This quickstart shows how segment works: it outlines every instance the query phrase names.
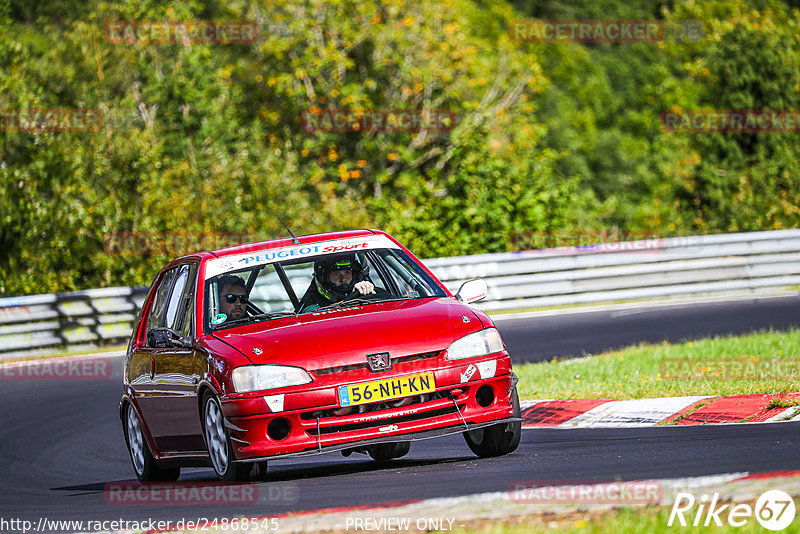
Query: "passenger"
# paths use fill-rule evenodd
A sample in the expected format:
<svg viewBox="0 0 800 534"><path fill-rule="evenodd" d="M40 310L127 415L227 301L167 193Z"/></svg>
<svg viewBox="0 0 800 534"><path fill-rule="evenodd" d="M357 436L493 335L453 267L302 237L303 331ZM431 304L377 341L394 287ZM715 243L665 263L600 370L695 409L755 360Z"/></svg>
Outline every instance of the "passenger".
<svg viewBox="0 0 800 534"><path fill-rule="evenodd" d="M300 310L308 310L340 302L349 296L376 294L374 285L368 278L368 267L364 265L354 253L316 261L314 267L314 275L310 286L301 300Z"/></svg>

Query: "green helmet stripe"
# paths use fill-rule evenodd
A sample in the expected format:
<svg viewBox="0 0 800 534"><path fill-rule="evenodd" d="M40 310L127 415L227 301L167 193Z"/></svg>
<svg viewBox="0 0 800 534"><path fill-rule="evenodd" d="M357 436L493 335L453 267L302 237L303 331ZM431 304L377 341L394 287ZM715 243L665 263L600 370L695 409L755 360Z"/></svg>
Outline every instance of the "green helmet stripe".
<svg viewBox="0 0 800 534"><path fill-rule="evenodd" d="M320 294L328 300L332 301L336 301L336 296L321 283L317 279L316 284L317 288Z"/></svg>

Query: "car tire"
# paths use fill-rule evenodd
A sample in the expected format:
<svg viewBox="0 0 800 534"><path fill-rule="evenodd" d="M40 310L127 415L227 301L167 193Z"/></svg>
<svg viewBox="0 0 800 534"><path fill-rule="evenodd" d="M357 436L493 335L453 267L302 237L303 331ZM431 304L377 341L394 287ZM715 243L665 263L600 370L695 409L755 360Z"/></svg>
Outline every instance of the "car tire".
<svg viewBox="0 0 800 534"><path fill-rule="evenodd" d="M243 463L235 461L235 456L228 431L224 423L224 418L219 401L212 392L206 391L203 396L202 407L203 434L214 471L220 480L228 482L239 481L249 481L254 473L260 472L261 468L255 467L259 463ZM266 464L262 470L266 473Z"/></svg>
<svg viewBox="0 0 800 534"><path fill-rule="evenodd" d="M156 481L176 481L180 475L180 467L165 469L159 467L145 439L141 422L132 404L127 403L125 414L125 437L134 470L139 481L143 482Z"/></svg>
<svg viewBox="0 0 800 534"><path fill-rule="evenodd" d="M521 438L521 421L516 422L503 423L463 433L467 445L478 457L490 457L508 454L517 449ZM513 417L519 418L521 414L520 404L516 387L512 394Z"/></svg>
<svg viewBox="0 0 800 534"><path fill-rule="evenodd" d="M251 463L251 471L247 475L250 480L257 481L263 481L267 479L268 475L268 461L257 462Z"/></svg>
<svg viewBox="0 0 800 534"><path fill-rule="evenodd" d="M400 458L408 454L410 450L411 442L394 442L390 443L383 443L369 447L367 453L376 461L382 462Z"/></svg>

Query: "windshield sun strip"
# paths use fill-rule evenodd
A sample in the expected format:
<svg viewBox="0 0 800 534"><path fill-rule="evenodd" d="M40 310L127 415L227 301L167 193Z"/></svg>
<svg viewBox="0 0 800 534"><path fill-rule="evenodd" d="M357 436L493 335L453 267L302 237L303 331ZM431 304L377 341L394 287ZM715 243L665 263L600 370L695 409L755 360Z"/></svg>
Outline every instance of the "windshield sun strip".
<svg viewBox="0 0 800 534"><path fill-rule="evenodd" d="M308 258L319 256L327 256L340 253L355 252L378 249L395 249L400 250L400 246L385 235L379 234L358 237L344 238L338 238L310 243L293 245L276 248L265 248L260 250L211 259L206 264L206 276L210 278L221 274L255 266L276 263L282 260Z"/></svg>

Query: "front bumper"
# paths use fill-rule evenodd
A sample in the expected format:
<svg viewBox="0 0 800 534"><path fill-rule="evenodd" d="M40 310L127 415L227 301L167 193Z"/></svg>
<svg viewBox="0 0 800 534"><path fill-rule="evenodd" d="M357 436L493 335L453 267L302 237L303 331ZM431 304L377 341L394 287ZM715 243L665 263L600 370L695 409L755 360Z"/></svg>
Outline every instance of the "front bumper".
<svg viewBox="0 0 800 534"><path fill-rule="evenodd" d="M321 380L308 385L315 387L288 393L284 396L282 410L272 412L266 400L269 396L238 395L224 396L220 399L237 461L255 461L270 458L316 454L389 442L412 441L467 431L499 423L514 421L510 395L514 385L510 359L506 353L466 361L443 362L441 368L433 369L436 384L435 391L429 395L409 397L406 406L389 407L385 404L358 408L369 411L337 415L333 412L340 408L335 387L352 381ZM469 367L496 359L496 371L492 377L483 377L475 371L465 380ZM375 375L362 375L355 381L375 380ZM409 367L404 373L402 369L395 376L420 371Z"/></svg>
<svg viewBox="0 0 800 534"><path fill-rule="evenodd" d="M521 418L510 417L504 419L477 424L460 425L456 427L442 428L408 434L403 434L396 436L371 439L358 441L356 444L351 443L336 445L332 445L322 446L318 449L310 450L301 452L275 455L268 457L271 459L286 458L322 454L350 449L356 446L360 448L383 443L394 442L409 442L426 440L483 428L497 424L519 422L524 420ZM240 460L244 463L262 461L263 457Z"/></svg>

